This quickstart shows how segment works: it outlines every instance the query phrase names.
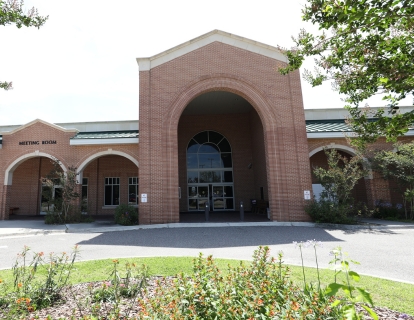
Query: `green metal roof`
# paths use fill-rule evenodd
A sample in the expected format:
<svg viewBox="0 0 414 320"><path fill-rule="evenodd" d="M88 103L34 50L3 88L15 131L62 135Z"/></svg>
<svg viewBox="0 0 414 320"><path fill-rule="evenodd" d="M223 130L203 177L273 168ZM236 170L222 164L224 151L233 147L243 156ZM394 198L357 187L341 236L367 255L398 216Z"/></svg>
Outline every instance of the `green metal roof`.
<svg viewBox="0 0 414 320"><path fill-rule="evenodd" d="M80 132L78 133L73 137L70 139L107 139L128 138L138 138L139 134L139 130L130 130L126 131L112 131L90 132Z"/></svg>
<svg viewBox="0 0 414 320"><path fill-rule="evenodd" d="M308 133L325 132L352 132L352 130L345 122L345 120L307 120L306 123L306 130Z"/></svg>

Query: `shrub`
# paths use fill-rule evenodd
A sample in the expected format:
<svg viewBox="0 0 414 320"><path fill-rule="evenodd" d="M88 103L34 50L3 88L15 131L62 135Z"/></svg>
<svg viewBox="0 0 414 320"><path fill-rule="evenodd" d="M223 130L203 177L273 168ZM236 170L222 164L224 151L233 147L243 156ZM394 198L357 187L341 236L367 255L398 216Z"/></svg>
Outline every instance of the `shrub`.
<svg viewBox="0 0 414 320"><path fill-rule="evenodd" d="M393 205L389 202L380 200L375 201L375 209L373 215L374 218L385 219L403 219L404 217L404 209L402 204Z"/></svg>
<svg viewBox="0 0 414 320"><path fill-rule="evenodd" d="M314 221L318 223L323 223L346 224L355 224L354 209L352 205L346 204L337 204L325 198L321 198L320 200L315 200L309 203L305 207L305 211L312 219Z"/></svg>
<svg viewBox="0 0 414 320"><path fill-rule="evenodd" d="M30 261L29 255L30 248L25 246L21 253L19 253L13 267L13 290L11 293L4 285L0 299L0 317L5 316L6 319L15 319L36 310L50 306L62 298L60 294L63 287L67 285L76 258L79 253L77 245L70 255L65 253L59 254L50 253L47 259L43 252L35 253Z"/></svg>
<svg viewBox="0 0 414 320"><path fill-rule="evenodd" d="M138 209L130 205L126 204L120 204L115 210L115 222L118 224L128 226L133 225L137 225L138 223Z"/></svg>
<svg viewBox="0 0 414 320"><path fill-rule="evenodd" d="M311 288L305 291L292 283L289 278L289 268L282 266L282 253L278 260L271 258L267 247L258 247L253 256L253 262L246 266L242 261L237 268L229 267L227 275L223 275L215 264L211 256L205 259L201 254L194 262L194 274L189 277L180 274L170 286L161 281L158 285L155 294L147 299L140 299L140 305L142 311L139 315L139 319L274 319L339 319L339 308L334 308L330 306L334 299L328 298L319 291Z"/></svg>
<svg viewBox="0 0 414 320"><path fill-rule="evenodd" d="M74 223L89 222L93 222L94 220L90 215L82 213L80 208L78 207L71 207L68 211L66 215L66 220L64 215L60 212L56 211L50 211L46 213L45 218L45 224L57 224Z"/></svg>

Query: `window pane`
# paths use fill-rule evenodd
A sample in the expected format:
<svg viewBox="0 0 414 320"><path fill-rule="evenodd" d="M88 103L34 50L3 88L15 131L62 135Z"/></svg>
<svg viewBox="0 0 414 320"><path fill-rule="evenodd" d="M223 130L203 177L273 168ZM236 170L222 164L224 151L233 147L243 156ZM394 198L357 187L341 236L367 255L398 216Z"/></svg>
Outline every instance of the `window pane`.
<svg viewBox="0 0 414 320"><path fill-rule="evenodd" d="M208 143L207 143L200 146L199 151L199 153L214 153L212 154L218 153L220 152L216 145Z"/></svg>
<svg viewBox="0 0 414 320"><path fill-rule="evenodd" d="M221 152L231 152L231 148L229 142L228 143L227 139L223 139L218 145L218 148L219 146Z"/></svg>
<svg viewBox="0 0 414 320"><path fill-rule="evenodd" d="M231 186L225 186L224 189L224 197L233 197L233 187Z"/></svg>
<svg viewBox="0 0 414 320"><path fill-rule="evenodd" d="M226 209L234 209L233 198L227 198L229 199L225 199L226 203Z"/></svg>
<svg viewBox="0 0 414 320"><path fill-rule="evenodd" d="M189 202L189 209L190 211L195 210L199 209L197 207L197 201L199 200L194 199L190 199Z"/></svg>
<svg viewBox="0 0 414 320"><path fill-rule="evenodd" d="M87 185L83 185L82 188L82 199L87 199L88 195L88 187Z"/></svg>
<svg viewBox="0 0 414 320"><path fill-rule="evenodd" d="M198 200L199 210L204 210L205 207L207 202L209 201L206 199L200 199Z"/></svg>
<svg viewBox="0 0 414 320"><path fill-rule="evenodd" d="M231 168L232 166L232 162L231 153L222 153L221 156L222 163L224 168Z"/></svg>
<svg viewBox="0 0 414 320"><path fill-rule="evenodd" d="M198 171L188 171L188 183L198 183Z"/></svg>
<svg viewBox="0 0 414 320"><path fill-rule="evenodd" d="M87 185L88 183L88 178L83 178L82 181L82 185Z"/></svg>
<svg viewBox="0 0 414 320"><path fill-rule="evenodd" d="M188 190L188 197L191 198L196 198L198 196L197 191L197 187L189 187Z"/></svg>
<svg viewBox="0 0 414 320"><path fill-rule="evenodd" d="M225 209L225 202L223 198L215 198L214 201L214 209Z"/></svg>
<svg viewBox="0 0 414 320"><path fill-rule="evenodd" d="M193 139L200 144L202 144L208 142L208 132L206 131L202 132L201 132L195 136L194 137Z"/></svg>
<svg viewBox="0 0 414 320"><path fill-rule="evenodd" d="M220 144L219 143L223 138L223 136L219 133L213 131L209 131L209 142L216 144Z"/></svg>
<svg viewBox="0 0 414 320"><path fill-rule="evenodd" d="M213 197L221 197L225 196L223 194L223 187L221 186L214 186L213 189Z"/></svg>
<svg viewBox="0 0 414 320"><path fill-rule="evenodd" d="M187 154L187 169L197 169L198 167L198 165L197 154Z"/></svg>
<svg viewBox="0 0 414 320"><path fill-rule="evenodd" d="M198 151L199 145L195 140L191 139L188 145L187 150L188 153L197 153Z"/></svg>
<svg viewBox="0 0 414 320"><path fill-rule="evenodd" d="M198 196L201 197L208 197L208 187L206 186L201 186L203 187L198 187Z"/></svg>
<svg viewBox="0 0 414 320"><path fill-rule="evenodd" d="M224 171L223 178L223 182L233 182L233 176L232 171Z"/></svg>
<svg viewBox="0 0 414 320"><path fill-rule="evenodd" d="M119 205L119 185L114 185L113 188L113 205Z"/></svg>
<svg viewBox="0 0 414 320"><path fill-rule="evenodd" d="M128 190L128 203L131 204L137 204L137 196L136 185L134 185L130 184Z"/></svg>
<svg viewBox="0 0 414 320"><path fill-rule="evenodd" d="M219 171L201 171L200 174L200 183L206 183L217 182L221 182L221 172Z"/></svg>
<svg viewBox="0 0 414 320"><path fill-rule="evenodd" d="M215 168L220 168L223 166L222 165L219 154L200 154L198 155L199 159L199 167L200 169Z"/></svg>
<svg viewBox="0 0 414 320"><path fill-rule="evenodd" d="M105 200L104 205L112 205L112 186L110 185L106 185L105 188Z"/></svg>

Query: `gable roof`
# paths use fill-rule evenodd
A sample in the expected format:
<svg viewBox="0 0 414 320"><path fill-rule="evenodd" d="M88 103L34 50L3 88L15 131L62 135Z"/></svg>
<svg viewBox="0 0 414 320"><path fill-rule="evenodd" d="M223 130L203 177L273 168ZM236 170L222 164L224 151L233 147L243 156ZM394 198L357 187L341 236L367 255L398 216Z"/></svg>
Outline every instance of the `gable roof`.
<svg viewBox="0 0 414 320"><path fill-rule="evenodd" d="M10 135L27 128L37 123L41 123L45 125L61 131L64 132L71 132L76 133L79 131L76 129L67 129L62 127L55 124L50 123L40 119L36 119L28 123L10 131L3 132L0 134L5 135Z"/></svg>
<svg viewBox="0 0 414 320"><path fill-rule="evenodd" d="M287 62L287 58L278 48L265 44L216 29L212 31L186 42L151 57L141 58L136 59L138 63L140 71L145 71L165 63L190 52L214 42L219 42L243 49L275 59L283 62Z"/></svg>

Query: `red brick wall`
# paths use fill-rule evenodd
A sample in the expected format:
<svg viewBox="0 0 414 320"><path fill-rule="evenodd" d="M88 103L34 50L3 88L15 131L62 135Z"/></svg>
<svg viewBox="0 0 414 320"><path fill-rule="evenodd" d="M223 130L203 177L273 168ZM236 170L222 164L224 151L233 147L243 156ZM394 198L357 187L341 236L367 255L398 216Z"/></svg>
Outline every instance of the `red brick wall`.
<svg viewBox="0 0 414 320"><path fill-rule="evenodd" d="M148 203L140 205L140 222L151 223L158 223L178 221L179 204L178 193L179 181L178 124L182 112L191 100L201 94L211 91L226 91L236 93L251 103L259 117L263 128L264 146L268 193L273 220L290 221L301 221L309 219L303 210L303 190L310 190L311 186L309 163L299 73L293 73L287 76L281 76L275 69L278 62L273 59L225 44L214 42L149 70L140 72L140 149L139 153L142 191L148 193Z"/></svg>
<svg viewBox="0 0 414 320"><path fill-rule="evenodd" d="M15 214L39 214L38 198L40 194L40 186L39 177L50 172L51 166L49 157L58 159L64 167L74 166L78 167L88 158L101 152L120 152L137 160L138 146L133 144L102 146L70 146L70 137L74 136L75 132L66 132L55 127L41 122L35 122L12 133L3 135L3 144L0 150L0 178L2 182L0 188L0 219L8 219L9 207L19 207ZM118 173L123 177L131 174L138 175L138 168L129 160L121 156L116 156L110 161L113 168L109 173ZM12 185L3 185L5 178L5 170L12 167L13 174ZM22 141L40 141L39 145L18 145ZM42 140L56 140L56 144L41 144ZM93 213L101 214L106 212L99 207ZM39 174L39 164L40 158L42 163ZM103 198L103 181L102 183L101 196ZM22 159L19 163L15 163L18 159ZM121 186L122 189L126 190L126 186Z"/></svg>

